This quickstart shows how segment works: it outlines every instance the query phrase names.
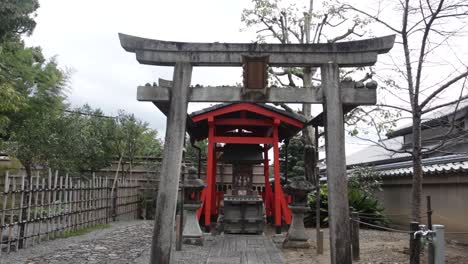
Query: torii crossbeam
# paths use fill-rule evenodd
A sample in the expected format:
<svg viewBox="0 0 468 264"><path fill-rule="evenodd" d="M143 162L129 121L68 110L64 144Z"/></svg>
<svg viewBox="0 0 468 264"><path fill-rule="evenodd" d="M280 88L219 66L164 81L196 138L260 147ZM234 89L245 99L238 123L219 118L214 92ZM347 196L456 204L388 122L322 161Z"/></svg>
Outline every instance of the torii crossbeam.
<svg viewBox="0 0 468 264"><path fill-rule="evenodd" d="M378 54L386 53L393 47L395 35L356 41L319 44L275 44L241 43L194 43L163 41L119 34L121 45L125 50L136 54L136 58L141 64L175 66L172 87L143 86L138 88L138 100L169 103L169 109L165 137L164 156L161 169L151 256L151 263L170 264L170 258L172 237L184 137L188 102L260 102L283 103L324 103L326 138L327 173L329 190L329 215L331 258L333 264L351 264L349 223L343 115L343 105L376 104L376 93L374 89L347 87L339 82L339 67L369 66L376 63ZM321 67L322 88L267 88L263 94L253 93L245 93L243 89L238 87L190 87L191 74L193 66L243 66L244 57L266 57L269 65L281 67Z"/></svg>

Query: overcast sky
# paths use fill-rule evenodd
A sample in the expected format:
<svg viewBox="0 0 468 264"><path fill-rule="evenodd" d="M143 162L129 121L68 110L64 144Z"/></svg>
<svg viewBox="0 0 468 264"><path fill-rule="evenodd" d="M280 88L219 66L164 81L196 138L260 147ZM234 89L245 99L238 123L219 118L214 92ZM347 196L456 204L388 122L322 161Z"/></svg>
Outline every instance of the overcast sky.
<svg viewBox="0 0 468 264"><path fill-rule="evenodd" d="M255 31L242 30L241 16L242 10L250 6L251 0L169 0L136 0L132 1L108 0L41 0L36 19L37 25L32 36L27 39L27 44L41 46L45 55L49 57L56 56L60 66L72 70L70 89L68 99L72 106L77 107L86 103L95 108L101 108L107 115L116 115L118 110L122 109L149 123L152 128L158 130L160 137L164 139L165 125L165 117L152 103L136 101L136 86L151 83L159 78L172 79L172 67L149 66L138 64L133 53L125 52L121 46L118 37L119 32L142 37L165 40L195 42L252 42L255 38ZM215 85L240 83L242 71L240 67L232 68L195 67L192 76L192 84ZM208 105L189 104L189 112L202 108ZM356 150L356 146L346 148L351 151Z"/></svg>
<svg viewBox="0 0 468 264"><path fill-rule="evenodd" d="M125 52L121 46L118 37L119 32L142 37L165 40L195 42L252 42L257 34L251 30L240 31L243 26L240 19L243 8L250 7L251 0L135 0L131 1L109 0L41 0L37 18L37 26L32 36L27 39L27 44L41 46L47 58L56 56L60 66L72 70L70 89L68 96L69 103L75 107L88 103L94 108L101 108L107 115L116 115L118 110L122 109L149 123L151 127L158 130L160 137L164 138L165 118L152 103L136 101L136 86L151 83L159 78L172 79L172 67L149 66L138 64L133 53ZM213 85L233 84L241 82L241 67L231 68L195 67L192 76L192 84ZM373 27L375 35L382 36L390 33L382 31L377 27ZM189 104L189 112L199 109L204 106ZM362 146L347 147L347 152L359 150ZM348 139L348 143L352 142L356 145L357 141ZM298 0L299 4L307 0Z"/></svg>
<svg viewBox="0 0 468 264"><path fill-rule="evenodd" d="M49 57L56 56L60 66L72 69L71 88L68 101L74 106L80 106L87 103L96 108L100 108L110 115L115 115L119 108L134 114L139 118L147 122L162 135L165 128L165 118L153 104L136 101L136 86L155 81L159 78L172 79L172 67L143 66L137 62L133 53L127 53L121 48L118 37L118 32L139 36L164 40L203 42L251 42L256 34L249 32L240 32L241 26L240 18L242 9L249 5L249 0L203 0L191 1L173 0L169 1L157 0L114 1L102 0L97 1L85 0L42 0L38 11L37 26L33 34L27 41L28 45L37 45L42 47L45 55ZM233 84L241 81L241 68L205 68L195 67L192 78L192 84ZM189 112L201 107L190 105Z"/></svg>

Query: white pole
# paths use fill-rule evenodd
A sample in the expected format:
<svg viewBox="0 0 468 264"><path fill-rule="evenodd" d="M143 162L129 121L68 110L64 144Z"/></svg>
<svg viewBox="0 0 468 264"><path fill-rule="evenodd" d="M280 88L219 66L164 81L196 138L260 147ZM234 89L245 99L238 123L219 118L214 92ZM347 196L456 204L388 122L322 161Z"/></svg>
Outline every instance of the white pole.
<svg viewBox="0 0 468 264"><path fill-rule="evenodd" d="M433 225L433 230L434 230L436 234L434 240L434 256L435 264L445 264L445 226L443 225Z"/></svg>

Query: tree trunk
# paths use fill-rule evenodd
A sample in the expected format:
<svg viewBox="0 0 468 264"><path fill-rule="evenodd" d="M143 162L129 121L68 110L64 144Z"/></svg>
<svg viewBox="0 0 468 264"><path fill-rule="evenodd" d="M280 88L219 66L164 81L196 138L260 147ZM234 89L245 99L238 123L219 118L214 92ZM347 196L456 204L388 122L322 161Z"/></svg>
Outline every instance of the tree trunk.
<svg viewBox="0 0 468 264"><path fill-rule="evenodd" d="M304 144L304 172L306 179L312 183L317 186L315 174L315 168L317 165L316 149L319 146L315 146L315 134L314 130L311 126L307 126L302 132ZM310 26L313 9L313 0L310 0L309 5L309 12L305 16L305 28L304 26L305 31L306 43L310 43ZM303 85L305 89L312 89L312 77L313 73L311 67L305 67L303 71L304 71L303 80ZM311 104L303 104L302 110L304 115L307 119L311 118Z"/></svg>
<svg viewBox="0 0 468 264"><path fill-rule="evenodd" d="M23 163L25 168L26 174L28 181L27 181L28 183L32 182L32 170L31 166L32 167L30 163L26 162L24 163Z"/></svg>
<svg viewBox="0 0 468 264"><path fill-rule="evenodd" d="M317 163L315 155L315 140L314 135L315 137L314 129L310 126L309 126L302 130L302 135L304 143L304 151L303 155L304 159L304 171L306 179L315 185L315 168ZM306 67L304 70L304 78L303 80L305 89L312 89L312 72L310 67ZM308 120L311 116L311 104L303 104L302 109L304 115Z"/></svg>
<svg viewBox="0 0 468 264"><path fill-rule="evenodd" d="M421 139L421 114L414 112L413 119L413 167L412 190L412 207L411 216L412 220L417 222L421 222L420 220L422 189L423 172L422 167Z"/></svg>

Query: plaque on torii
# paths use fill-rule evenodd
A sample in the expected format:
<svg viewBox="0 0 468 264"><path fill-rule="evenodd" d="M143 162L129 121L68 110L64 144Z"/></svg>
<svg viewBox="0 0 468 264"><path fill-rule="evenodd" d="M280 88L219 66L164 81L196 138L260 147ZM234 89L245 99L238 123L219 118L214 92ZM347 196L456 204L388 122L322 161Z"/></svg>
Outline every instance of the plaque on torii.
<svg viewBox="0 0 468 264"><path fill-rule="evenodd" d="M376 89L360 88L340 83L339 68L344 67L370 66L375 64L379 54L387 53L394 45L395 35L356 41L316 44L213 43L198 43L163 41L119 34L120 42L125 51L135 53L137 61L143 64L169 66L174 66L173 81L167 85L137 87L137 100L165 104L167 108L167 121L163 161L161 166L160 179L151 256L151 263L170 263L171 245L184 137L188 102L252 102L275 103L315 103L324 105L328 188L331 264L352 263L350 247L349 216L344 139L343 106L371 105L376 103ZM321 86L316 88L310 87L301 88L289 87L263 87L254 81L244 80L244 85L253 87L190 87L190 83L193 66L245 66L247 76L258 71L262 66L261 62L273 67L321 67ZM254 61L253 65L248 65L249 61Z"/></svg>

